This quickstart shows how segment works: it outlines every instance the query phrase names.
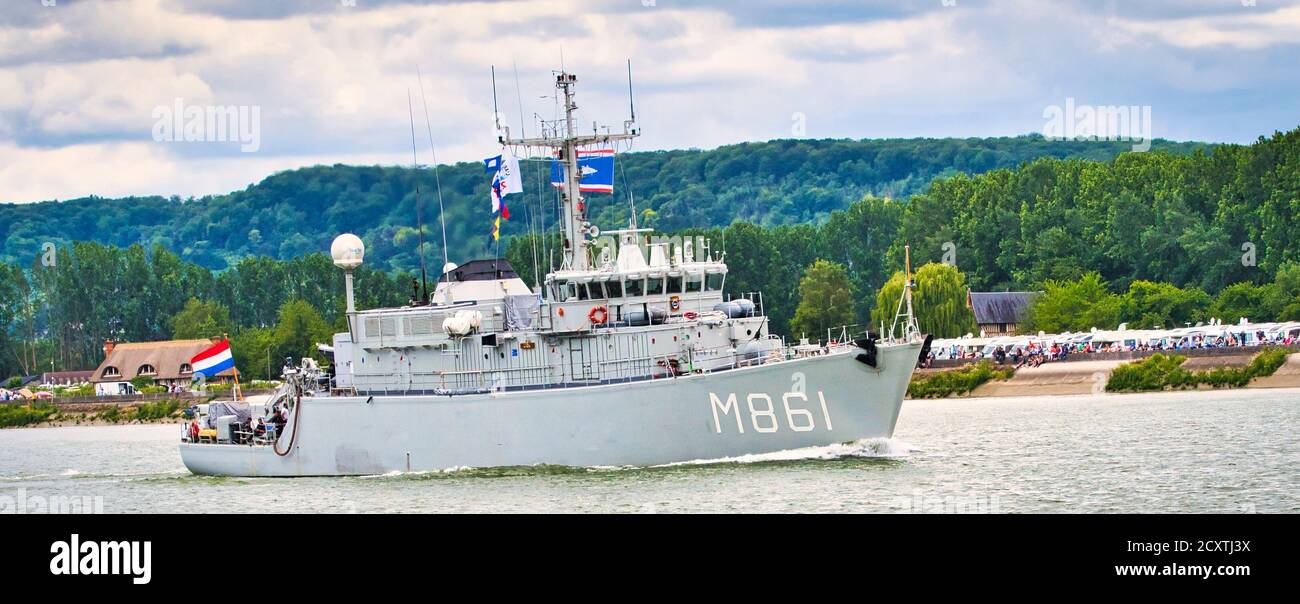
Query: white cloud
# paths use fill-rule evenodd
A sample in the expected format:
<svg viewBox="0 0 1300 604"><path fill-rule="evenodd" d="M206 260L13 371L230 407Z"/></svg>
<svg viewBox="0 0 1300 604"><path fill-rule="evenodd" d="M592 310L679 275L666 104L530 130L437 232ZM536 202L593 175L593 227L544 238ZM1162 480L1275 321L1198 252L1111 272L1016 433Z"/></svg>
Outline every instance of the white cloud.
<svg viewBox="0 0 1300 604"><path fill-rule="evenodd" d="M1043 105L1072 96L1093 104L1154 104L1160 135L1176 133L1208 140L1249 140L1267 131L1294 127L1297 87L1288 76L1296 59L1300 6L1225 8L1219 2L1126 4L1005 0L942 7L935 1L884 11L839 1L833 18L812 18L772 2L658 2L654 8L557 0L457 3L369 2L360 10L307 1L252 10L246 5L155 0L115 2L79 2L0 19L0 201L130 194L199 195L239 189L277 170L318 163L410 162L406 94L413 94L422 162L429 161L415 67L421 67L441 161L475 160L492 151L490 65L496 64L499 106L514 129L520 122L513 67L518 66L525 116L554 117L552 70L562 62L579 76L581 125L599 119L617 129L627 113L625 58L633 60L638 111L646 135L637 148L708 147L747 140L789 137L793 112L806 115L808 137L967 136L1018 134L1039 129ZM153 109L180 98L189 104L257 105L261 115L261 151L240 154L237 145L158 145L149 140ZM1270 99L1227 121L1215 113L1244 99Z"/></svg>
<svg viewBox="0 0 1300 604"><path fill-rule="evenodd" d="M326 165L342 162L363 165L389 165L409 160L409 154L357 154L349 153L300 156L257 156L243 157L179 158L175 151L188 143L121 142L76 144L50 149L19 148L11 144L0 143L0 197L13 202L30 202L54 199L70 199L93 195L113 197L194 192L195 196L205 193L235 191L278 171L313 165Z"/></svg>
<svg viewBox="0 0 1300 604"><path fill-rule="evenodd" d="M1282 7L1269 12L1261 4L1253 7L1243 6L1241 11L1228 15L1199 16L1170 19L1144 20L1117 20L1116 25L1137 35L1150 36L1177 47L1196 48L1233 47L1252 50L1265 48L1276 45L1300 45L1300 6Z"/></svg>

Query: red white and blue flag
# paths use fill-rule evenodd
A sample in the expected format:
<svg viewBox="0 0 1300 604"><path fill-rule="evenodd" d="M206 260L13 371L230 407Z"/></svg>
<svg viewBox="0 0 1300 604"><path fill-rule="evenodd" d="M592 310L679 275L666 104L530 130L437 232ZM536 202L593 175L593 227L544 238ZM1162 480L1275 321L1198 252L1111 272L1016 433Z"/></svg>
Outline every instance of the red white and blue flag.
<svg viewBox="0 0 1300 604"><path fill-rule="evenodd" d="M194 376L202 375L206 378L211 378L234 367L234 362L228 338L208 348L191 358L190 363Z"/></svg>

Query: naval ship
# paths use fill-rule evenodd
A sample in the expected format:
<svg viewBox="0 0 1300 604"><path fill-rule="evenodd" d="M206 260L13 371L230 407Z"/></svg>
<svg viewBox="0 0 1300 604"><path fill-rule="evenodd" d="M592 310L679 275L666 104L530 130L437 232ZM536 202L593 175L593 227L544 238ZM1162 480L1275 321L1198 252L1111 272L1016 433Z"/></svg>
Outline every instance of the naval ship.
<svg viewBox="0 0 1300 604"><path fill-rule="evenodd" d="M364 475L463 468L549 464L585 467L651 466L689 461L721 459L892 436L913 370L928 344L912 315L910 267L893 325L814 343L790 344L771 332L760 294L726 295L726 259L706 242L652 242L651 229L634 227L605 232L617 245L598 246L601 231L588 221L578 158L583 153L640 135L634 118L624 122L623 133L575 131L575 75L561 71L556 77L557 98L563 99L564 119L537 138L512 138L506 127L497 141L509 149L542 150L562 165L559 226L564 260L533 289L501 258L447 265L429 297L398 308L356 309L352 273L364 260L364 244L352 233L336 237L330 253L344 276L348 331L333 336L333 369L327 373L309 358L285 369L282 385L265 404L265 431L233 415L204 418L219 430L214 438L184 438L179 453L190 472L205 475L262 476Z"/></svg>

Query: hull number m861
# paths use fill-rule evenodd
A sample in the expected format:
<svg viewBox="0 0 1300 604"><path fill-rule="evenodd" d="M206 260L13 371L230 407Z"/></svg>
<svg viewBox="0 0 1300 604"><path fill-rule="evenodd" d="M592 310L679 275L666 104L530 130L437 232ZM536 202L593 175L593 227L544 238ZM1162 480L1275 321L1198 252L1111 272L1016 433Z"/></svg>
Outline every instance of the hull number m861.
<svg viewBox="0 0 1300 604"><path fill-rule="evenodd" d="M737 393L728 393L725 399L711 392L709 396L715 433L723 433L724 418L734 416L735 430L742 434L746 432L746 423L757 433L775 433L781 429L782 423L779 419L777 404L767 393L749 393L744 395L743 409ZM805 407L811 402L805 392L786 392L781 395L779 403L786 427L796 432L807 432L818 428L815 412ZM822 391L816 391L816 397L820 407L821 425L827 431L833 430L833 423ZM748 422L744 421L743 415L748 415Z"/></svg>

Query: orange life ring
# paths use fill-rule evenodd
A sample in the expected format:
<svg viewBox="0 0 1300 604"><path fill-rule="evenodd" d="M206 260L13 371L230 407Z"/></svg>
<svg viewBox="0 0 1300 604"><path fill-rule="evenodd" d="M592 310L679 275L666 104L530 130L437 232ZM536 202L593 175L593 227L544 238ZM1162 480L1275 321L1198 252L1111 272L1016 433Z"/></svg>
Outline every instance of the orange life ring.
<svg viewBox="0 0 1300 604"><path fill-rule="evenodd" d="M600 325L606 323L608 316L608 309L604 306L597 306L592 308L588 315L590 322L595 325Z"/></svg>

